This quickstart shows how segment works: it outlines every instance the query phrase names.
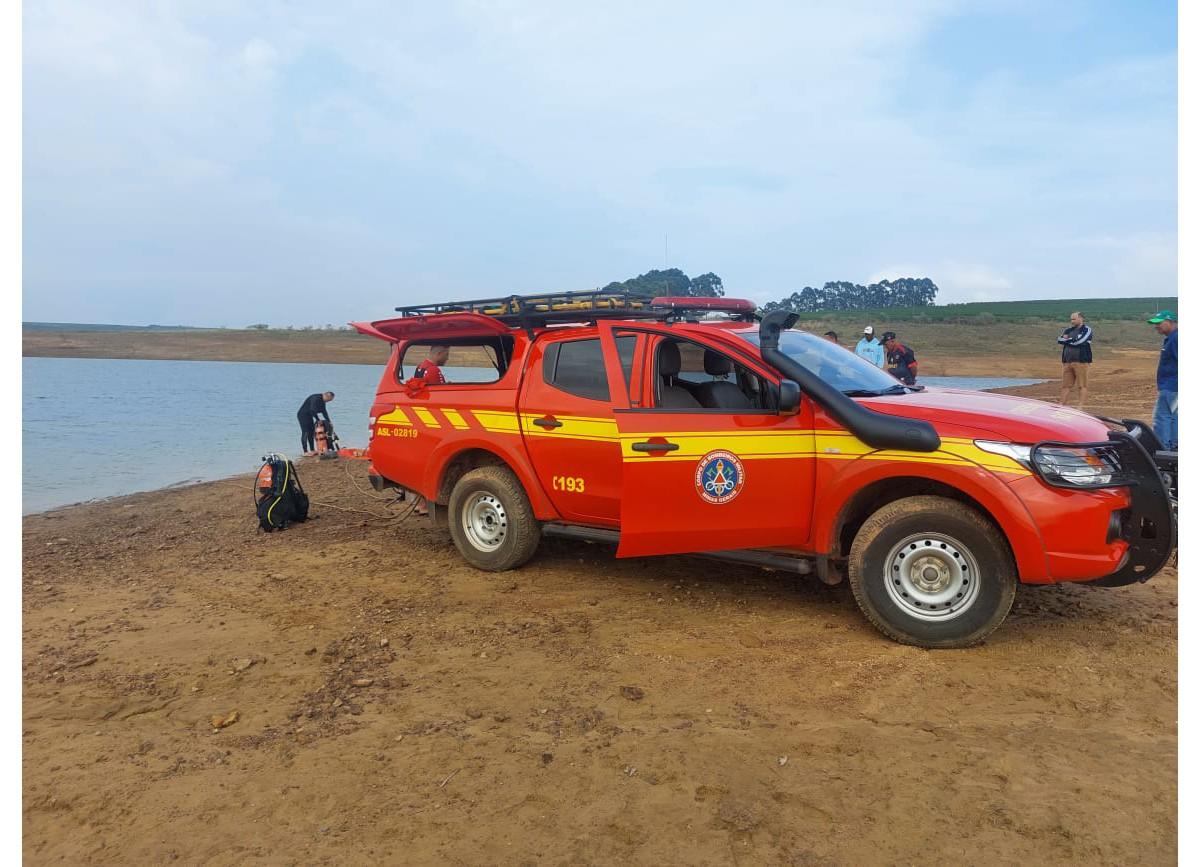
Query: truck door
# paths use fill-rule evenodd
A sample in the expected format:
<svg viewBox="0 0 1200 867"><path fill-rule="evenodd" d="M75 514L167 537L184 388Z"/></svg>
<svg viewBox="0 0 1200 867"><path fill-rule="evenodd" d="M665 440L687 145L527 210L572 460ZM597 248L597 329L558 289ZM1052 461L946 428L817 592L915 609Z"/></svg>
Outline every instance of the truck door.
<svg viewBox="0 0 1200 867"><path fill-rule="evenodd" d="M557 511L566 521L603 526L616 526L619 519L621 490L621 445L614 414L614 405L628 406L627 384L637 338L631 335L615 341L612 359L606 358L598 332L593 328L563 329L562 333L543 335L533 344L519 406L520 425L526 448L542 486Z"/></svg>
<svg viewBox="0 0 1200 867"><path fill-rule="evenodd" d="M815 459L811 401L804 399L797 415L779 415L777 408L777 378L749 353L743 356L703 342L692 334L685 337L665 326L635 326L644 336L639 381L627 408L614 410L621 441L622 482L618 557L762 547L801 547L809 537L815 474ZM635 332L630 327L609 323L600 326L607 339L617 341Z"/></svg>

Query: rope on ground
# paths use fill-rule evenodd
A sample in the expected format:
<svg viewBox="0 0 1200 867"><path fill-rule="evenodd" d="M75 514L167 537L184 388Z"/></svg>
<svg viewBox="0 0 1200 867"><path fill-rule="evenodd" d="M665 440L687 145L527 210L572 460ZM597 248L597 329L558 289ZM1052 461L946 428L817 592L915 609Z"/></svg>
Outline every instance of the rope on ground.
<svg viewBox="0 0 1200 867"><path fill-rule="evenodd" d="M342 511L351 512L370 515L370 516L383 519L393 519L397 517L396 515L379 514L368 510L339 506L335 504L318 501L310 499L311 504L327 508L331 508Z"/></svg>
<svg viewBox="0 0 1200 867"><path fill-rule="evenodd" d="M342 506L332 503L314 500L310 498L310 503L321 507L367 515L384 520L396 520L403 521L413 515L420 500L415 497L407 509L401 513L394 512L386 514L382 514L364 509ZM386 495L378 496L373 493L362 488L350 471L350 462L345 462L344 467L347 477L357 492L366 499L388 506L402 505L405 501L398 498L390 497ZM236 482L232 480L219 480L215 483L244 490L244 482Z"/></svg>
<svg viewBox="0 0 1200 867"><path fill-rule="evenodd" d="M374 501L387 502L392 502L392 498L385 496L380 496L373 492L362 488L357 480L352 475L350 469L350 461L343 464L346 475L356 489L365 497Z"/></svg>

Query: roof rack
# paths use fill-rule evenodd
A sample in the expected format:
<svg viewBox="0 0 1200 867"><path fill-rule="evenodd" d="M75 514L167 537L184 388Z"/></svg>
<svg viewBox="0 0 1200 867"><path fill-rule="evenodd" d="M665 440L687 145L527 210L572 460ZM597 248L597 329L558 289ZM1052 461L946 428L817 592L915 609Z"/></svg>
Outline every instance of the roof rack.
<svg viewBox="0 0 1200 867"><path fill-rule="evenodd" d="M609 318L679 319L686 313L726 312L735 318L753 320L755 307L752 302L736 299L715 298L649 297L632 293L592 290L523 295L399 307L394 309L405 317L469 312L493 317L512 327L540 327L553 323L588 322Z"/></svg>

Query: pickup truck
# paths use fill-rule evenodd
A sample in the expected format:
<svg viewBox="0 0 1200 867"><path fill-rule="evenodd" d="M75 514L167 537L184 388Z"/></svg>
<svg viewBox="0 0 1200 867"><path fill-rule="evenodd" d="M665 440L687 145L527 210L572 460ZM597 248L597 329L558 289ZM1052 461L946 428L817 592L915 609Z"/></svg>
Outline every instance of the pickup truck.
<svg viewBox="0 0 1200 867"><path fill-rule="evenodd" d="M351 325L392 345L370 416L371 481L378 488L401 488L425 497L435 524L445 527L464 559L481 570L517 569L533 556L543 535L615 543L618 558L693 553L848 584L862 612L881 632L897 641L929 648L964 647L981 641L1002 623L1020 584L1067 582L1112 587L1147 581L1166 564L1175 546L1175 515L1168 482L1155 460L1161 446L1144 423L1106 419L1036 400L961 389L910 387L822 337L793 329L796 315L778 311L760 319L752 302L738 299L656 298L593 292L511 297L398 308L399 317ZM448 355L442 384L413 375L428 357Z"/></svg>

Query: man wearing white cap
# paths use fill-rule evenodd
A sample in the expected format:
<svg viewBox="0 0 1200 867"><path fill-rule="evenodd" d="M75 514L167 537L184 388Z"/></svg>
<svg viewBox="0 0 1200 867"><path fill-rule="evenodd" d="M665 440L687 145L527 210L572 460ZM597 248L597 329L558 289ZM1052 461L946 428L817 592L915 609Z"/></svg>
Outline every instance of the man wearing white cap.
<svg viewBox="0 0 1200 867"><path fill-rule="evenodd" d="M869 325L864 328L863 336L858 342L854 350L856 354L870 362L880 369L884 368L885 362L885 354L883 346L875 339L873 326Z"/></svg>

